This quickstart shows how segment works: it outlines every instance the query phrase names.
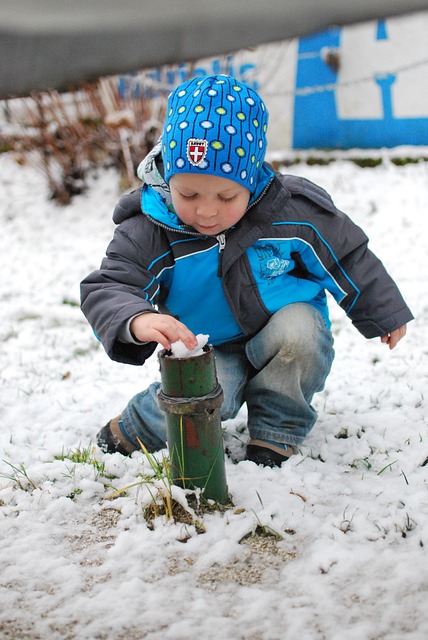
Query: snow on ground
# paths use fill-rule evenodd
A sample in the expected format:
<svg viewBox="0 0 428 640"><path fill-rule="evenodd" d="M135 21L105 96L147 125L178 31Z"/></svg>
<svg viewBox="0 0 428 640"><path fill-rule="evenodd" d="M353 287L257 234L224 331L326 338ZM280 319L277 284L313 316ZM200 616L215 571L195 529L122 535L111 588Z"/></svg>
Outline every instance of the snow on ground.
<svg viewBox="0 0 428 640"><path fill-rule="evenodd" d="M320 420L296 456L280 469L262 469L249 462L226 459L227 480L234 507L201 515L201 524L166 521L162 515L149 527L143 515L144 507L153 503L142 476L150 474L150 463L140 451L127 458L102 454L93 444L96 432L110 418L118 414L131 396L159 375L156 356L142 369L111 363L95 339L78 307L80 279L98 266L114 228L110 216L119 195L117 175L112 171L99 172L87 192L62 209L48 199L44 179L34 169L16 164L10 155L0 155L1 216L0 441L0 637L42 639L159 639L332 640L426 639L428 635L428 513L427 344L428 308L427 259L428 163L397 167L388 161L373 169L362 169L344 159L324 167L297 165L289 169L321 184L370 236L372 246L398 283L417 320L410 324L407 336L392 353L377 340L365 341L336 305L331 306L337 356L324 393L315 398ZM227 425L226 443L239 459L245 437L245 410ZM130 485L136 485L109 501L105 496ZM275 531L281 539L246 534ZM178 500L185 500L182 490L172 488ZM80 461L85 450L89 461Z"/></svg>

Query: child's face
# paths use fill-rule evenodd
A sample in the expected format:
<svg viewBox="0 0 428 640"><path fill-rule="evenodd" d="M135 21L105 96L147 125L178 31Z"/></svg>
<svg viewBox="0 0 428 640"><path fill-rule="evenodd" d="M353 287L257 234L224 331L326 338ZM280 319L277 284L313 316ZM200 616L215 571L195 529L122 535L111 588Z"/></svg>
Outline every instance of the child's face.
<svg viewBox="0 0 428 640"><path fill-rule="evenodd" d="M206 176L183 173L173 175L170 180L170 186L172 201L177 215L184 223L193 227L196 231L208 235L216 235L236 224L245 214L250 197L250 191L238 183L222 177L208 175Z"/></svg>

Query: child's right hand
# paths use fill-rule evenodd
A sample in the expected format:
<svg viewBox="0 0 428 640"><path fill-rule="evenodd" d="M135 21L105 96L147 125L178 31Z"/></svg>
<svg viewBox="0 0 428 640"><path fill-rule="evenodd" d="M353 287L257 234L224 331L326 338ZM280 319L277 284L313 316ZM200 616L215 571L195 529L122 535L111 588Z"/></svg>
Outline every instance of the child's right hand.
<svg viewBox="0 0 428 640"><path fill-rule="evenodd" d="M165 314L152 313L148 312L137 316L132 321L130 327L132 333L136 339L142 342L158 342L167 350L171 350L171 343L181 340L188 349L194 349L198 344L195 335L182 323L173 317Z"/></svg>

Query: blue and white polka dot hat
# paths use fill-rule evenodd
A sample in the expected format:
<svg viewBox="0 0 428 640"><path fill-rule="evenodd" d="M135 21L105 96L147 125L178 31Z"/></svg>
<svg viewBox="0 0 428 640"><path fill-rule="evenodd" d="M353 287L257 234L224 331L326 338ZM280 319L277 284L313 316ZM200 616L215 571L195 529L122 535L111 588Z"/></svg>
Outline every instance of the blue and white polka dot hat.
<svg viewBox="0 0 428 640"><path fill-rule="evenodd" d="M259 171L263 163L267 145L266 137L268 121L268 111L260 96L249 86L225 74L194 78L177 87L169 96L166 119L162 136L162 153L166 182L176 173L210 174L230 179L241 184L251 192L255 190Z"/></svg>

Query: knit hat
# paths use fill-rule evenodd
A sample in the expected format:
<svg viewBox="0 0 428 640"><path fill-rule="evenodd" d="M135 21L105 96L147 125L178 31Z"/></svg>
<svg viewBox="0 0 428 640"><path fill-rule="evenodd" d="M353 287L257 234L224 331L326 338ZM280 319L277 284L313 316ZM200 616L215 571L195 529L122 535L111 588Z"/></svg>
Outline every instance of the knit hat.
<svg viewBox="0 0 428 640"><path fill-rule="evenodd" d="M192 78L178 87L169 95L166 119L162 136L162 152L166 183L176 173L206 174L224 177L239 183L251 192L255 191L259 171L263 163L267 145L266 136L268 120L268 111L260 97L249 85L225 75Z"/></svg>

